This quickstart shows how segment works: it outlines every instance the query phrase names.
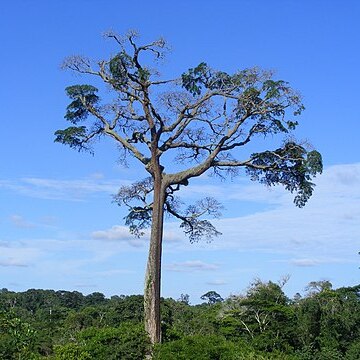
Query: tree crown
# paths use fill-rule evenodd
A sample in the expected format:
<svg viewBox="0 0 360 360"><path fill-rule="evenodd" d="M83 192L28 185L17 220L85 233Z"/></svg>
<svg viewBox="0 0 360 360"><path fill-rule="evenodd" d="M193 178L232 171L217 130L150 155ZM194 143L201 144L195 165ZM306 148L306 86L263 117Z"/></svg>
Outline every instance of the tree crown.
<svg viewBox="0 0 360 360"><path fill-rule="evenodd" d="M154 54L155 60L164 56L166 44L162 38L146 45L138 45L136 33L130 32L127 36L121 37L113 33L106 34L119 46L119 51L109 59L93 64L90 60L77 56L69 58L64 62L64 68L101 79L115 95L111 102L105 102L98 96L99 90L91 85L71 85L65 90L71 101L64 118L71 123L70 127L55 132L55 141L80 150L91 150L94 140L104 135L114 138L123 153L122 158L129 154L141 162L149 174L149 178L121 188L115 199L118 203L130 207L126 222L134 234L141 235L150 222L153 204L150 198L154 188L154 179L161 179L166 195L164 207L169 214L181 220L183 228L193 242L203 236L210 238L219 234L209 221L200 218L204 215L219 216L220 204L210 197L184 209L179 198L174 195L182 186L186 186L191 178L199 176L208 170L217 176L237 175L241 169L253 180L269 186L280 184L287 190L296 194L294 201L296 206L303 207L313 193L314 185L312 178L322 171L322 162L320 153L294 140L290 135L298 124L296 118L304 109L300 96L285 81L274 79L272 72L254 68L242 70L231 74L213 69L204 62L173 79L161 79L155 63L146 54ZM278 134L283 134L283 144L277 149L250 153L244 158L244 150L252 140L269 137ZM179 169L170 165L163 158L165 154L173 157L173 162L183 166Z"/></svg>

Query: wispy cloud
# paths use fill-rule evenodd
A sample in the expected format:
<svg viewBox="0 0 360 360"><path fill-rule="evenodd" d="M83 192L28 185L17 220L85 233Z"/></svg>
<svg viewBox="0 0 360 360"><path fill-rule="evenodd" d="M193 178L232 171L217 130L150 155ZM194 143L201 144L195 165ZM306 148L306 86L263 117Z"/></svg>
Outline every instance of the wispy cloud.
<svg viewBox="0 0 360 360"><path fill-rule="evenodd" d="M136 237L130 233L128 226L115 225L110 228L103 230L98 230L91 233L91 238L97 240L101 240L116 241L125 242L134 247L140 247L146 245L149 240L150 232L149 228L144 230L144 235L140 237ZM179 241L183 240L184 236L176 230L172 230L169 226L165 225L164 236L164 242L169 243L179 242Z"/></svg>
<svg viewBox="0 0 360 360"><path fill-rule="evenodd" d="M214 279L216 280L206 282L207 285L219 286L226 285L227 283L226 281L219 279Z"/></svg>
<svg viewBox="0 0 360 360"><path fill-rule="evenodd" d="M320 255L335 258L339 253L344 254L355 251L359 244L360 228L360 163L351 165L338 165L327 168L322 176L317 179L317 186L313 196L305 207L301 209L296 208L292 203L291 195L280 189L276 189L276 193L268 193L268 197L274 196L279 204L274 208L243 216L218 220L213 222L224 235L216 240L208 247L217 248L236 248L240 250L256 249L266 251L295 254L305 259ZM229 190L233 197L237 196L236 191ZM258 190L262 188L258 185Z"/></svg>
<svg viewBox="0 0 360 360"><path fill-rule="evenodd" d="M10 220L13 225L18 228L24 228L22 229L30 228L34 228L35 226L35 224L27 220L23 217L19 215L15 214L10 216Z"/></svg>
<svg viewBox="0 0 360 360"><path fill-rule="evenodd" d="M185 198L191 198L210 194L224 201L232 200L279 205L292 205L292 200L294 196L286 191L280 186L272 187L267 187L251 181L245 177L240 177L234 182L226 181L218 185L214 185L207 183L208 179L197 179L195 184L192 184L181 191ZM360 195L360 162L353 164L343 164L330 166L325 169L323 174L314 179L314 183L317 185L313 196L309 203L310 205L316 199L327 197L329 201L333 201L337 197L345 198L353 193L355 199L359 199Z"/></svg>
<svg viewBox="0 0 360 360"><path fill-rule="evenodd" d="M130 241L128 240L134 236L130 233L130 232L128 227L117 225L116 225L108 229L95 231L91 233L91 237L94 239L109 240L118 240L123 241L121 240Z"/></svg>
<svg viewBox="0 0 360 360"><path fill-rule="evenodd" d="M4 246L0 245L0 266L5 267L27 267L35 263L41 256L42 250L38 249L35 247L27 247L22 243L18 243L14 246L13 244Z"/></svg>
<svg viewBox="0 0 360 360"><path fill-rule="evenodd" d="M304 209L298 209L292 203L292 197L280 188L269 191L254 183L247 186L230 185L226 187L222 184L212 191L233 206L233 215L239 207L239 213L244 214L240 207L249 205L237 199L255 199L261 204L272 204L245 212L246 214L214 221L214 225L224 234L210 243L190 244L176 223L165 223L164 239L166 255L172 255L181 252L196 259L181 262L174 256L174 262L165 263L164 269L171 272L207 274L218 276L214 280L204 279L203 283L212 286L219 286L233 283L240 273L246 270L243 279L258 273L261 266L240 258L247 257L250 253L265 262L269 273L281 263L295 273L301 273L300 278L306 271L314 275L316 269L346 264L350 261L358 261L360 226L360 164L329 166L320 177L316 179L317 185L313 196ZM87 234L86 229L79 234L68 229L60 233L61 229L56 228L52 238L31 238L14 240L0 239L0 265L4 272L14 272L23 271L36 277L44 273L43 269L52 274L52 282L60 274L73 283L92 284L108 277L124 275L124 278L140 276L138 282L142 284L142 271L128 263L123 267L132 273L117 267L119 257L128 260L134 255L141 264L145 264L149 233L139 239L133 237L126 226L116 225L97 229ZM36 237L42 229L40 225L46 220L27 218L20 213L12 216L11 220L15 226L22 227L36 225ZM83 184L85 196L102 192L108 194L111 187L102 187L98 180L88 179L86 184L98 184L93 187ZM233 261L232 265L227 265L223 259L221 265L208 260L195 260L219 250L217 256L232 257ZM80 183L70 181L67 189L81 188ZM50 182L50 188L60 191L60 184ZM43 181L34 181L42 189L46 188ZM69 196L70 192L66 190L63 195ZM51 217L47 222L54 223ZM194 250L200 253L194 256Z"/></svg>
<svg viewBox="0 0 360 360"><path fill-rule="evenodd" d="M288 262L295 266L309 267L331 262L335 259L343 263L350 254L357 254L360 232L360 164L351 164L332 166L325 169L324 174L316 179L317 186L313 196L305 207L301 209L295 207L292 201L293 196L280 187L270 191L259 184L252 183L246 186L232 185L228 187L218 186L216 190L212 188L213 193L219 193L221 199L230 200L241 208L243 202L234 199L254 200L274 205L269 209L259 210L248 215L212 221L223 234L210 244L189 245L187 240L177 223L166 223L164 239L181 251L193 251L194 246L209 250L221 249L225 250L252 251L277 254L286 254L290 257ZM136 243L131 243L132 239L126 227L122 226L115 226L109 229L92 233L92 238L97 239L119 240L139 247L146 244L149 233ZM176 272L180 267L173 264L168 268Z"/></svg>
<svg viewBox="0 0 360 360"><path fill-rule="evenodd" d="M109 269L111 270L107 270L98 272L97 271L95 275L103 277L115 276L125 274L129 274L134 273L134 271L127 269Z"/></svg>
<svg viewBox="0 0 360 360"><path fill-rule="evenodd" d="M57 200L80 201L93 194L102 193L113 194L117 192L120 186L129 183L127 180L120 181L110 180L105 180L99 175L93 175L88 178L82 179L65 180L61 179L37 178L31 177L12 180L0 180L0 188L1 188L13 191L22 195L36 198Z"/></svg>
<svg viewBox="0 0 360 360"><path fill-rule="evenodd" d="M290 260L290 263L293 265L301 267L310 267L315 266L321 263L320 261L316 259L304 258L302 259L294 259Z"/></svg>
<svg viewBox="0 0 360 360"><path fill-rule="evenodd" d="M165 269L169 271L182 272L203 271L211 271L219 269L219 265L211 263L207 263L199 260L191 260L193 261L177 262L176 262L165 265Z"/></svg>
<svg viewBox="0 0 360 360"><path fill-rule="evenodd" d="M322 264L333 264L340 263L338 264L345 263L355 263L355 261L350 260L346 258L336 258L327 257L323 258L300 258L290 259L289 262L292 265L302 267L311 267L316 266Z"/></svg>
<svg viewBox="0 0 360 360"><path fill-rule="evenodd" d="M144 245L148 243L149 235L147 231L143 236L139 237L135 237L134 235L130 233L129 228L125 226L115 225L109 229L95 231L90 234L91 238L95 240L102 240L128 244L129 245L136 248L140 248L144 246Z"/></svg>
<svg viewBox="0 0 360 360"><path fill-rule="evenodd" d="M27 267L30 266L26 263L19 260L20 259L13 258L9 257L11 258L0 259L0 267Z"/></svg>
<svg viewBox="0 0 360 360"><path fill-rule="evenodd" d="M77 288L84 289L89 289L98 288L98 285L96 284L90 284L82 283L78 283L73 285Z"/></svg>
<svg viewBox="0 0 360 360"><path fill-rule="evenodd" d="M246 194L245 198L254 198L275 205L244 216L220 219L213 222L223 235L217 238L210 244L189 245L187 240L177 223L166 223L165 228L165 234L164 239L176 249L183 251L194 251L194 246L208 250L254 251L266 253L280 254L289 256L288 262L295 266L314 266L335 261L344 263L351 254L357 254L360 234L360 163L331 166L325 169L324 174L316 179L317 186L313 196L305 207L301 209L295 207L292 201L293 196L279 187L270 192L262 186L254 183L242 188L237 185L227 187L219 186L216 193L223 193L222 198L229 199L242 198L242 191ZM131 244L132 238L125 226L115 226L109 229L92 233L92 239L98 239L118 240ZM145 245L149 234L146 234L143 239L138 240L137 246ZM169 270L177 271L181 268L179 264L170 264ZM189 263L183 267L188 268L197 265ZM244 205L240 202L232 201L240 207ZM249 194L258 194L253 196Z"/></svg>

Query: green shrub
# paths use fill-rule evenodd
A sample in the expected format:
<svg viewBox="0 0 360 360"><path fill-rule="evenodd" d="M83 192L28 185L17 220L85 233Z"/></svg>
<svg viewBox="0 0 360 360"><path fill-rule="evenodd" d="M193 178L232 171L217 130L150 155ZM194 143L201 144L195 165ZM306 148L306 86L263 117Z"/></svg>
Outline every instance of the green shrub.
<svg viewBox="0 0 360 360"><path fill-rule="evenodd" d="M351 345L349 349L346 353L345 359L348 360L356 360L360 359L360 340L358 340Z"/></svg>
<svg viewBox="0 0 360 360"><path fill-rule="evenodd" d="M149 348L149 343L142 326L131 323L124 323L118 328L89 328L79 332L76 336L76 342L59 346L55 348L55 360L86 360L90 359L103 360L140 360L144 358Z"/></svg>
<svg viewBox="0 0 360 360"><path fill-rule="evenodd" d="M55 359L58 360L91 360L92 358L90 354L81 346L75 343L69 343L62 346L59 346L55 347L55 354L56 352Z"/></svg>
<svg viewBox="0 0 360 360"><path fill-rule="evenodd" d="M155 347L154 360L267 360L271 359L276 360L294 360L298 358L291 356L283 354L265 354L257 352L244 342L232 342L225 339L224 337L212 335L196 335L194 336L188 336L178 340L165 343Z"/></svg>

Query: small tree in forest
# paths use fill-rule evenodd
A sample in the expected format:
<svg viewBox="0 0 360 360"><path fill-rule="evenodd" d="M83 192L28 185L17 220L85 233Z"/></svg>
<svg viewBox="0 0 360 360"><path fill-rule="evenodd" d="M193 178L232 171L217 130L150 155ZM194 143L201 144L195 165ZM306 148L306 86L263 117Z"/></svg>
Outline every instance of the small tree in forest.
<svg viewBox="0 0 360 360"><path fill-rule="evenodd" d="M221 295L214 291L208 291L207 293L203 294L200 298L203 300L207 301L209 305L211 305L215 304L224 300L221 296Z"/></svg>
<svg viewBox="0 0 360 360"><path fill-rule="evenodd" d="M144 293L145 327L153 344L160 341L160 283L164 212L181 221L180 226L192 242L202 238L210 239L220 234L205 216L219 217L221 206L218 201L209 196L185 208L176 194L181 188L188 185L190 180L208 171L220 177L234 176L245 173L253 180L268 186L280 184L287 190L296 193L294 201L296 206L303 207L312 194L314 188L311 178L322 171L322 161L319 153L294 140L289 134L299 123L294 119L304 108L299 95L284 81L274 79L272 73L258 68L250 68L230 74L213 69L204 62L172 79L161 79L156 60L162 58L167 50L163 38L145 45L138 45L135 32L131 32L123 37L108 32L107 37L113 39L118 47L118 52L107 60L95 63L83 57L75 56L65 59L64 68L101 80L115 96L108 102L109 92L104 93L103 101L98 95L99 89L92 85L73 85L65 88L70 100L65 117L71 124L67 129L55 131L56 141L79 150L92 151L92 142L105 135L113 139L118 144L123 161L129 155L137 159L150 176L121 188L115 198L119 204L127 206L129 211L124 221L135 236L142 236L145 228L150 227L150 242ZM253 140L267 139L277 134L283 134L282 142L277 149L255 152L250 151L246 146Z"/></svg>

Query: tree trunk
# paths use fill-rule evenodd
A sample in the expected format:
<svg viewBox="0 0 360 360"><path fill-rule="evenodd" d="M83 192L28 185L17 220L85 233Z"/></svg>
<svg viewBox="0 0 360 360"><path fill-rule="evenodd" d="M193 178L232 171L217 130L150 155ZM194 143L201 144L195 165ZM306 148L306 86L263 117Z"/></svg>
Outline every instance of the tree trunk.
<svg viewBox="0 0 360 360"><path fill-rule="evenodd" d="M163 185L161 176L154 178L154 193L151 232L149 250L148 260L145 278L144 303L145 329L149 336L152 344L159 343L161 340L160 304L161 271L162 240L163 236L164 203L165 201L165 188Z"/></svg>

